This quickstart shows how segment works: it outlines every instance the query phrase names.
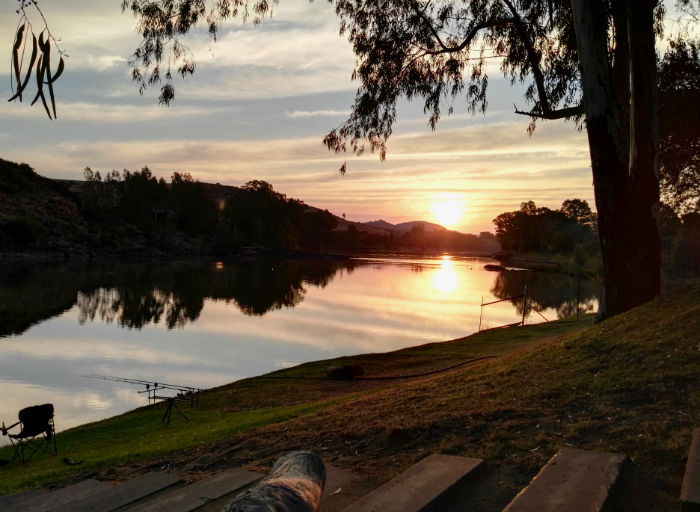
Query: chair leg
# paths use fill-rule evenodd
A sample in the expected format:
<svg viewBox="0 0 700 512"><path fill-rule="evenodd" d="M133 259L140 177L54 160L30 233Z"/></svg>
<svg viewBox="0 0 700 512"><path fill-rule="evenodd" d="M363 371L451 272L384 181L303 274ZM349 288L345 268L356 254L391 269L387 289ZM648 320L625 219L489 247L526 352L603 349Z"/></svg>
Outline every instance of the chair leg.
<svg viewBox="0 0 700 512"><path fill-rule="evenodd" d="M25 461L24 452L24 443L20 441L14 441L11 439L14 448L14 452L13 456L12 461L18 460L22 463L26 462Z"/></svg>

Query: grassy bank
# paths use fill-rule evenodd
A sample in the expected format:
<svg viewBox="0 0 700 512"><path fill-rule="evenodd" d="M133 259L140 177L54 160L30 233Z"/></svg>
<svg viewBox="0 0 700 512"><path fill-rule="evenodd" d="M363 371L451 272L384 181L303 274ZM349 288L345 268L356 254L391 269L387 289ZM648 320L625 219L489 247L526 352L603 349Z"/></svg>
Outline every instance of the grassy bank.
<svg viewBox="0 0 700 512"><path fill-rule="evenodd" d="M174 415L169 427L160 426L161 406L149 407L58 434L59 457L41 456L22 466L13 463L0 469L0 494L98 472L101 478L118 478L163 465L190 479L239 464L265 469L272 460L291 449L315 449L327 462L356 472L369 487L384 481L429 453L439 452L485 458L489 462L474 491L474 510L499 510L559 448L566 446L626 453L634 459L634 477L623 486L624 510L665 510L675 508L692 428L700 424L699 365L700 304L697 284L595 326L590 318L578 323L561 322L486 332L445 343L435 343L391 353L338 359L332 364L362 364L366 377L395 377L434 372L420 377L381 380L333 381L321 379L326 362L311 363L211 390L202 396L199 406L187 411L189 423ZM60 459L65 456L86 461L81 466L66 466ZM494 357L440 371L461 362L484 356ZM3 449L0 458L10 458L10 451Z"/></svg>

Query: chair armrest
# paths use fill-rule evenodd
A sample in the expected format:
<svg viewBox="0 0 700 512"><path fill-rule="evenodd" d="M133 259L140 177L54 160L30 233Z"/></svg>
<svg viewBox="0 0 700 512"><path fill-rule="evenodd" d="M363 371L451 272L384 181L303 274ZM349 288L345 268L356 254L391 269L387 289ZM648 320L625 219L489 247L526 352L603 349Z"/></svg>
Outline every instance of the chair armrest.
<svg viewBox="0 0 700 512"><path fill-rule="evenodd" d="M13 428L21 423L22 422L16 422L16 423L6 427L5 428L4 423L1 430L2 430L2 435L7 435L7 431Z"/></svg>

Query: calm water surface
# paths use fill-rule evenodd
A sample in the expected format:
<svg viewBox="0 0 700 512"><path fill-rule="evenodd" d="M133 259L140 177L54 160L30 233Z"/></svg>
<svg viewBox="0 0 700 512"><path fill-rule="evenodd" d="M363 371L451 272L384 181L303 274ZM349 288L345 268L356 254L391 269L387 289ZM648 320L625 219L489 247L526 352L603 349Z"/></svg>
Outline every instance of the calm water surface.
<svg viewBox="0 0 700 512"><path fill-rule="evenodd" d="M578 281L561 275L519 271L488 272L482 267L491 260L443 256L438 258L392 259L360 259L338 262L261 262L249 263L205 262L68 266L31 263L7 265L0 271L0 384L3 388L0 419L13 424L20 408L49 401L55 404L57 430L108 417L147 404L139 386L85 377L95 375L152 381L207 388L309 361L359 353L380 352L468 335L482 328L494 327L521 320L522 298L485 307L480 319L481 303L520 295L528 285L527 324L575 315ZM597 283L581 282L581 308L597 309Z"/></svg>

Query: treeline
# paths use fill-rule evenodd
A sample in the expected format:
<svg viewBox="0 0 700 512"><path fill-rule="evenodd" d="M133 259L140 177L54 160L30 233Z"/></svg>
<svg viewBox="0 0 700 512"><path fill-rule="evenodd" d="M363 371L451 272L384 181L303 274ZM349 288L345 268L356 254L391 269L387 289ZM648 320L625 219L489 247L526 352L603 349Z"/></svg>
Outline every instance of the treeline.
<svg viewBox="0 0 700 512"><path fill-rule="evenodd" d="M257 180L251 181L239 188L225 187L228 197L212 197L203 184L194 180L189 173L173 173L169 184L163 178L157 179L146 166L140 171L112 171L104 177L88 168L84 172L85 181L82 188L82 209L89 222L101 227L107 227L100 242L109 245L112 241L139 234L136 230L161 249L192 250L224 253L246 248L263 248L275 250L319 250L326 243L337 223L337 218L327 211L321 211L275 191L269 183ZM120 225L115 225L115 219L121 219Z"/></svg>
<svg viewBox="0 0 700 512"><path fill-rule="evenodd" d="M393 251L420 252L442 251L461 252L479 252L485 254L492 254L499 250L500 246L494 235L488 232L483 232L478 235L466 234L445 229L430 230L420 225L414 226L408 231L398 233L392 232L377 233L364 230L350 223L346 229L336 232L332 242L335 247L348 251Z"/></svg>
<svg viewBox="0 0 700 512"><path fill-rule="evenodd" d="M579 248L588 252L597 250L597 216L590 208L587 201L578 199L566 199L559 210L554 210L544 207L537 207L533 201L522 202L520 210L502 213L493 220L496 228L496 235L504 251L525 252L556 252L567 253Z"/></svg>
<svg viewBox="0 0 700 512"><path fill-rule="evenodd" d="M533 201L522 202L519 210L502 213L493 220L496 228L496 236L501 244L502 250L507 253L551 253L568 256L573 265L594 272L600 267L600 249L597 228L597 217L585 200L575 199L566 199L560 209L554 210L544 207L537 207ZM662 246L662 265L665 273L680 276L700 274L700 213L696 211L679 215L668 205L660 203L658 214Z"/></svg>
<svg viewBox="0 0 700 512"><path fill-rule="evenodd" d="M197 251L224 254L258 250L315 252L338 251L356 252L381 250L386 251L410 250L415 251L479 251L492 253L500 248L493 234L469 235L447 230L426 230L420 225L404 233L378 232L366 229L362 225L342 221L326 210L320 210L276 191L265 181L253 180L238 188L204 184L194 180L189 173L173 173L169 184L163 178L157 179L146 166L140 171L112 171L105 176L86 168L81 193L81 208L97 239L95 245L104 249L118 241L142 237L144 243L166 250L193 252Z"/></svg>

